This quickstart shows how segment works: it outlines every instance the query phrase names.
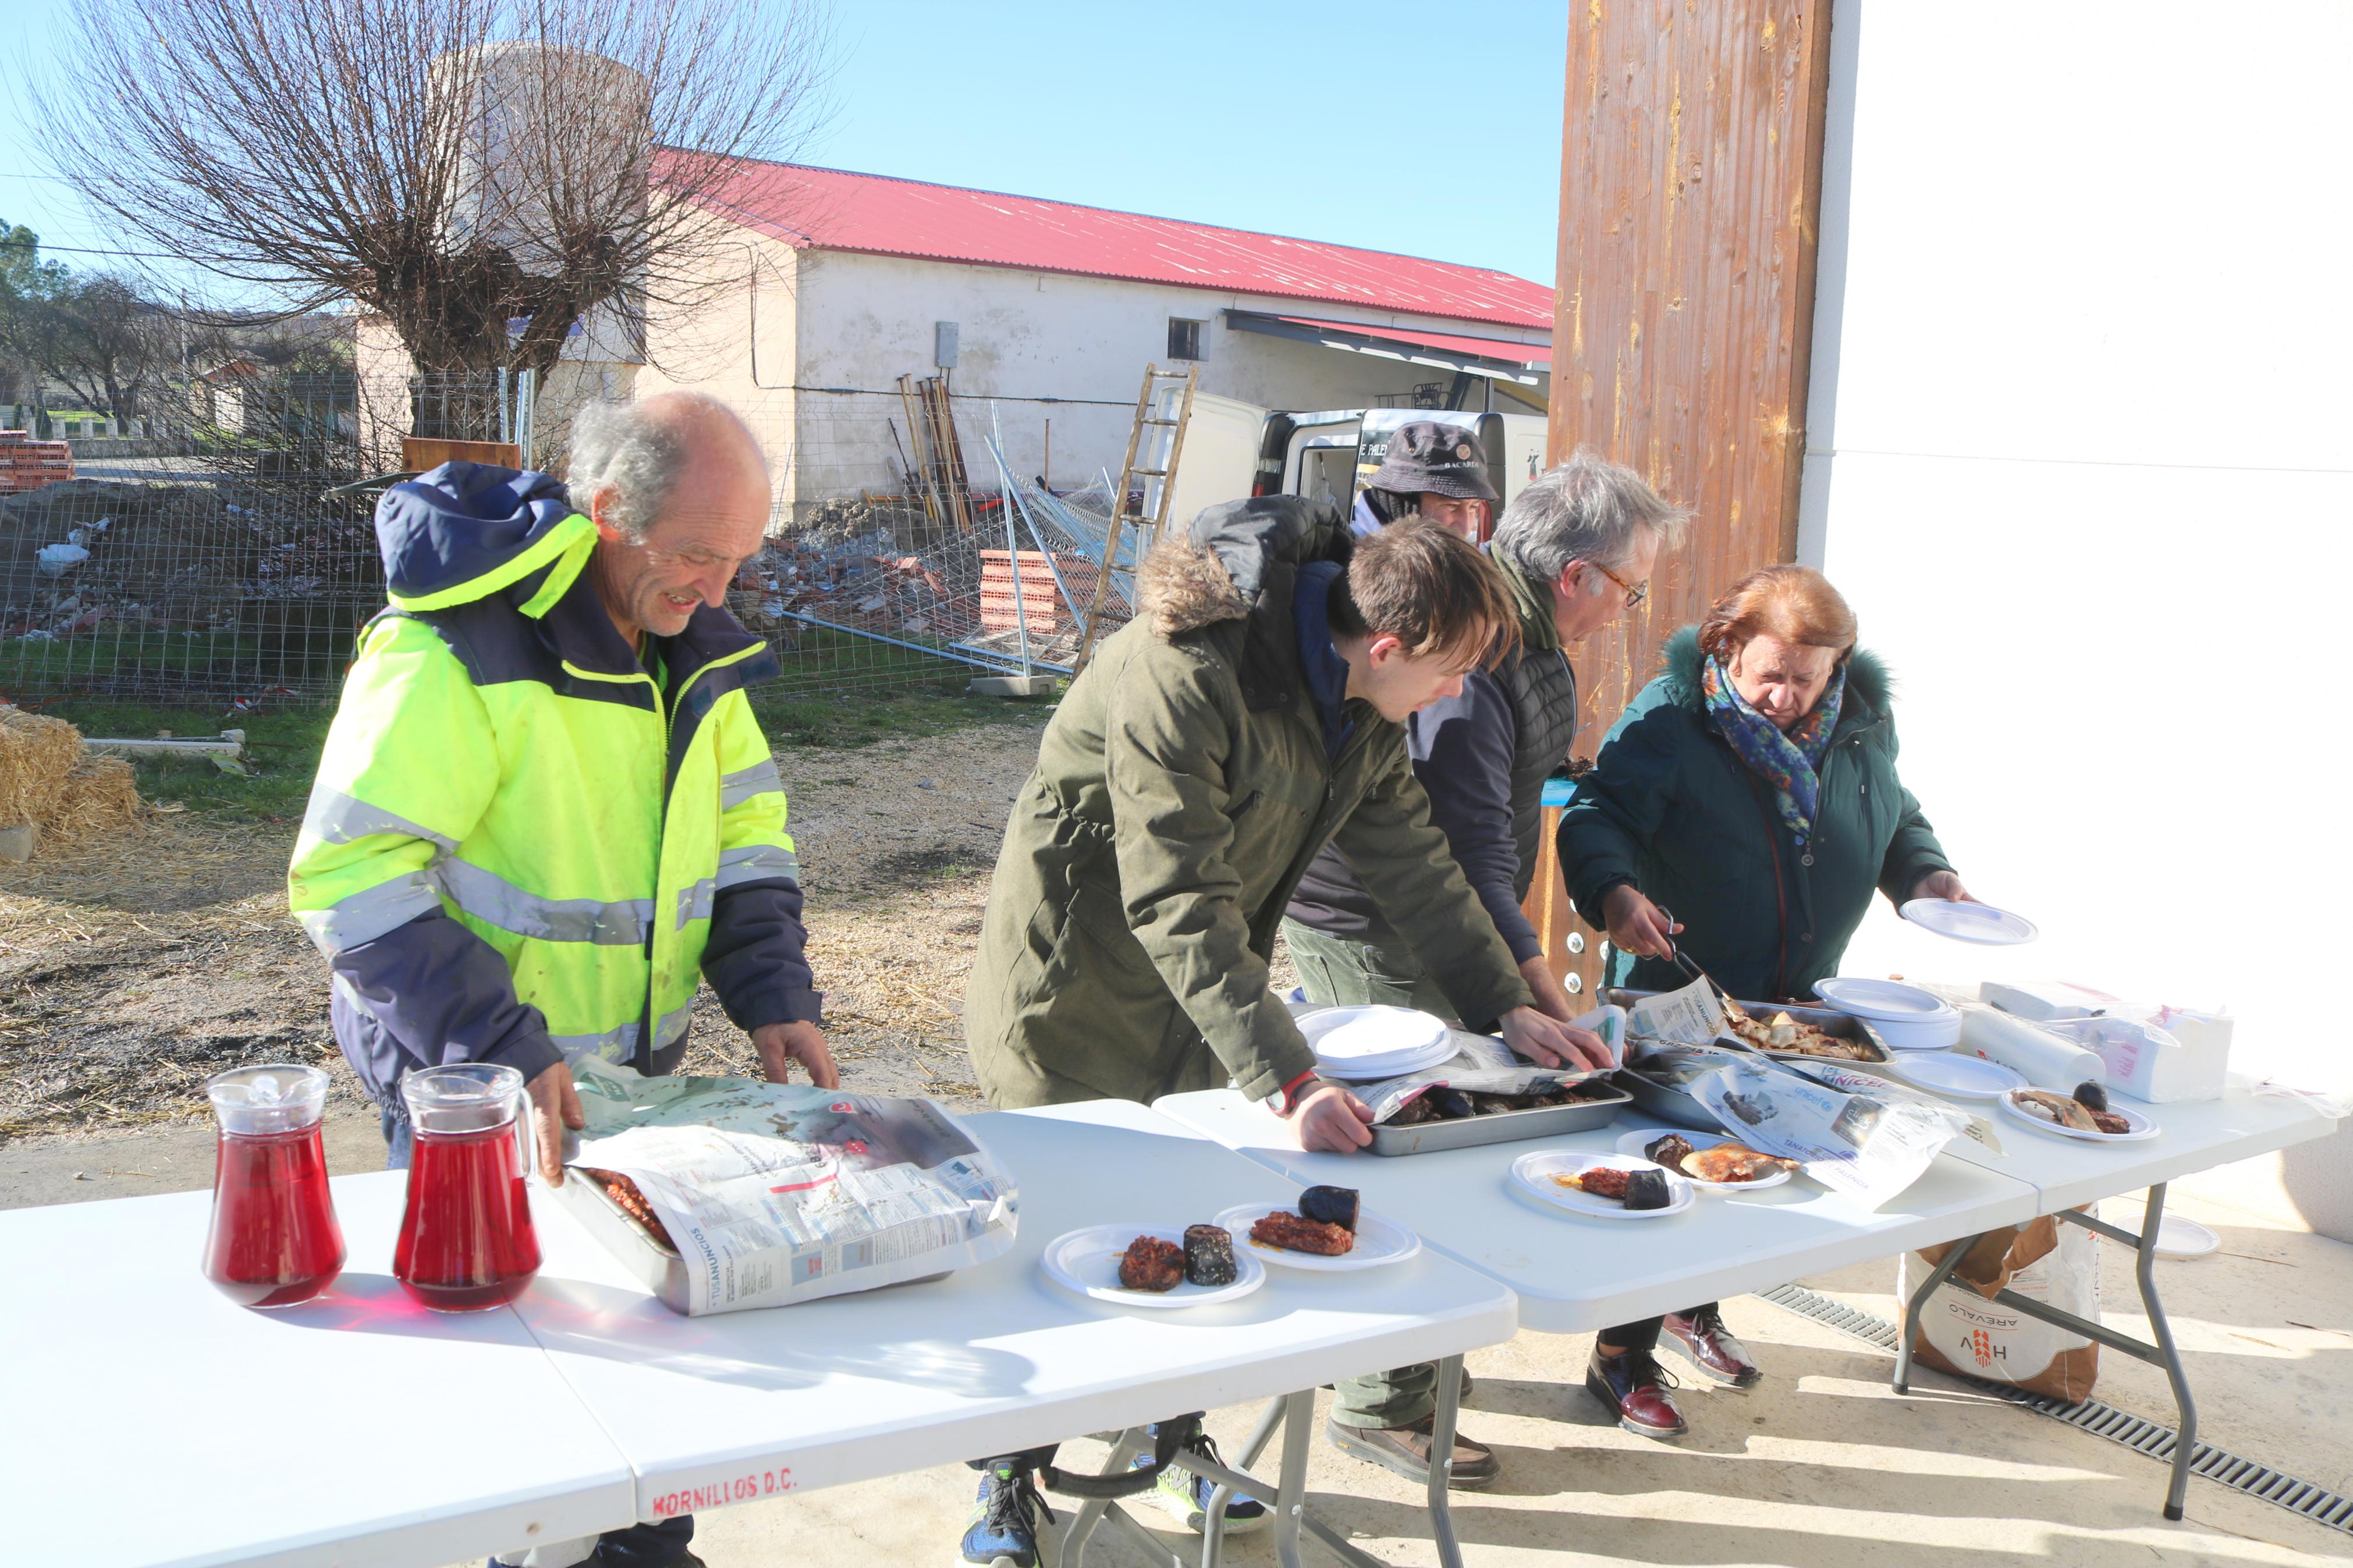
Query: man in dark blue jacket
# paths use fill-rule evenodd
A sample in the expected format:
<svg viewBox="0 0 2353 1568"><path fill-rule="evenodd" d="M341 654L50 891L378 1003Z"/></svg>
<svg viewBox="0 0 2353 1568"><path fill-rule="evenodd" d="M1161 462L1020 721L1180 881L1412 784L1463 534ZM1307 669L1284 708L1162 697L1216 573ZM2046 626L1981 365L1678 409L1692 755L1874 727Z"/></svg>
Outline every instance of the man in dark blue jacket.
<svg viewBox="0 0 2353 1568"><path fill-rule="evenodd" d="M1677 541L1686 516L1631 471L1583 453L1532 481L1509 506L1487 551L1518 609L1520 645L1493 668L1466 675L1461 694L1426 707L1409 720L1409 751L1436 824L1519 966L1539 1009L1565 1021L1578 1011L1551 971L1536 932L1522 910L1539 858L1545 780L1563 771L1578 721L1578 695L1568 650L1641 602L1659 552ZM1329 847L1312 864L1290 903L1282 931L1309 1000L1319 1004L1407 1005L1483 1031L1490 1020L1455 1018L1444 994L1368 896L1342 852ZM1427 1479L1427 1451L1409 1434L1434 1405L1435 1367L1427 1364L1338 1383L1327 1435L1344 1451L1411 1477ZM1454 1484L1484 1486L1498 1474L1491 1451L1459 1436ZM1459 1449L1477 1451L1467 1466Z"/></svg>

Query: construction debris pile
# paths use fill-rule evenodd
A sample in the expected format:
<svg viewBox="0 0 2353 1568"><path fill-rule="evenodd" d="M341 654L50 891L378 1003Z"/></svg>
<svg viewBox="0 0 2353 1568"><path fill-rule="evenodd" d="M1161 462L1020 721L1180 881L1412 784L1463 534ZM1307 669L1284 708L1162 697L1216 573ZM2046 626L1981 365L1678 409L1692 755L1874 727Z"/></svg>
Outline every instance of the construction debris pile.
<svg viewBox="0 0 2353 1568"><path fill-rule="evenodd" d="M100 833L122 829L138 819L141 808L131 765L121 758L86 755L79 729L65 721L0 705L0 861L22 862L47 848L68 846Z"/></svg>
<svg viewBox="0 0 2353 1568"><path fill-rule="evenodd" d="M290 661L320 663L332 677L348 658L353 632L384 603L380 558L364 503L339 509L321 501L314 486L71 480L0 500L0 684L16 665L73 658L66 649L42 656L37 646L92 637L146 643L142 661L185 670L206 660L279 668ZM238 687L241 679L224 668L222 685ZM121 653L110 651L109 667L124 664Z"/></svg>

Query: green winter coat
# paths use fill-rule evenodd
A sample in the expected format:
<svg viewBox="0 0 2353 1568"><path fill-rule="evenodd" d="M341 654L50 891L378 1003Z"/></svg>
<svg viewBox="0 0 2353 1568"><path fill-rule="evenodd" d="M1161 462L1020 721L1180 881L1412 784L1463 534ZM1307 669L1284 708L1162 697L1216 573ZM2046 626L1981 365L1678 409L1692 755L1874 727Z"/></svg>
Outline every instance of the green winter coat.
<svg viewBox="0 0 2353 1568"><path fill-rule="evenodd" d="M1837 973L1845 947L1867 911L1874 888L1900 901L1923 874L1951 868L1929 825L1896 773L1897 743L1884 666L1861 649L1850 658L1841 715L1821 765L1813 840L1801 851L1774 810L1770 791L1732 752L1704 711L1696 628L1686 626L1669 639L1661 673L1628 705L1563 816L1556 841L1565 875L1579 915L1599 929L1608 891L1629 882L1685 925L1678 946L1738 998L1810 1000L1813 982ZM1685 982L1672 963L1614 954L1612 982L1642 989L1670 988Z"/></svg>
<svg viewBox="0 0 2353 1568"><path fill-rule="evenodd" d="M1409 764L1403 730L1358 700L1345 704L1354 731L1330 758L1296 649L1292 597L1300 563L1345 557L1351 541L1336 506L1271 496L1216 506L1163 541L1138 573L1137 618L1103 644L1058 708L1008 826L965 1000L965 1032L981 1086L993 1105L1008 1108L1103 1098L1137 1100L1235 1081L1250 1098L1263 1099L1314 1066L1314 1056L1268 982L1268 959L1292 889L1318 848L1337 841L1396 928L1415 934L1419 954L1465 1018L1492 1018L1531 1001L1509 952L1453 859Z"/></svg>

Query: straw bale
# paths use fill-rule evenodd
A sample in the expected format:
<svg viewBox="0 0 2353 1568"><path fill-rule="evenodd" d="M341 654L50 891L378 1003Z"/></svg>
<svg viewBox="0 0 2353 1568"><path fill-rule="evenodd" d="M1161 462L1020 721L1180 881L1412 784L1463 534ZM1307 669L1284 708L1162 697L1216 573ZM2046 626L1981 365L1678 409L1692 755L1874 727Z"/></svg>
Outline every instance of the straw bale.
<svg viewBox="0 0 2353 1568"><path fill-rule="evenodd" d="M72 724L58 719L11 709L0 710L0 827L32 822L46 826L69 786L69 780L82 754L81 735Z"/></svg>
<svg viewBox="0 0 2353 1568"><path fill-rule="evenodd" d="M79 730L62 720L13 710L0 710L0 826L32 822L39 827L37 856L96 836L124 831L141 821L141 805L131 764L120 758L86 756Z"/></svg>

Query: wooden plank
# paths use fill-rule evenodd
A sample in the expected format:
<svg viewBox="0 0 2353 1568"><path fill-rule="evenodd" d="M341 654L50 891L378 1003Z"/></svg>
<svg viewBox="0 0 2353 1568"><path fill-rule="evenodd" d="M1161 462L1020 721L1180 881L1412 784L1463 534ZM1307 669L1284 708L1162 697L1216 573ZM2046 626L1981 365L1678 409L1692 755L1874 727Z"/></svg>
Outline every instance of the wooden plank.
<svg viewBox="0 0 2353 1568"><path fill-rule="evenodd" d="M521 470L522 464L520 445L513 443L404 437L402 440L402 462L404 468L421 473L447 462L462 460Z"/></svg>
<svg viewBox="0 0 2353 1568"><path fill-rule="evenodd" d="M1667 496L1697 510L1686 548L1660 563L1646 605L1587 642L1576 658L1585 709L1576 750L1592 756L1629 698L1652 676L1662 643L1748 571L1794 555L1804 436L1828 64L1829 0L1729 0L1698 8L1672 0L1591 0L1570 14L1548 459L1588 447L1643 473ZM1582 955L1561 951L1574 916L1546 934L1547 952L1593 987L1599 942L1588 931ZM1557 868L1539 868L1539 889Z"/></svg>

